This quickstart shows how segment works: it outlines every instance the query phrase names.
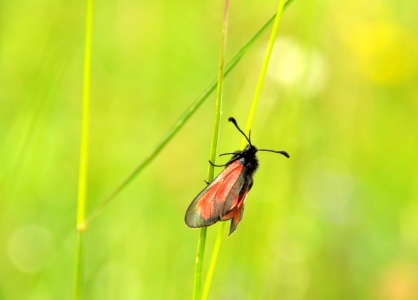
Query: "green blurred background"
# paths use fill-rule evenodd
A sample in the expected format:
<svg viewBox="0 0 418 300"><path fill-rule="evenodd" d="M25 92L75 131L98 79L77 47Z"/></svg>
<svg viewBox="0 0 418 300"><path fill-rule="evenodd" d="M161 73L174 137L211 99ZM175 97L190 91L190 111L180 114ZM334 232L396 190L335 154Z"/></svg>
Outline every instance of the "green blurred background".
<svg viewBox="0 0 418 300"><path fill-rule="evenodd" d="M289 151L291 159L270 153L259 153L261 167L255 177L255 184L247 200L245 217L235 234L223 241L209 299L418 299L418 84L417 2L404 0L304 1L296 0L284 14L252 130L253 143L259 147ZM0 299L72 299L75 255L75 222L80 132L85 10L85 1L0 1L0 223ZM217 73L223 1L126 1L95 1L93 27L90 156L88 183L88 211L92 210L152 148ZM205 184L214 117L214 98L213 94L154 161L101 212L85 233L84 299L191 299L198 231L187 228L183 221L185 209ZM219 153L237 150L242 137L226 119L233 115L244 128L268 39L267 32L253 46L225 81ZM277 9L278 1L231 1L227 61ZM205 274L218 224L209 228L204 268Z"/></svg>

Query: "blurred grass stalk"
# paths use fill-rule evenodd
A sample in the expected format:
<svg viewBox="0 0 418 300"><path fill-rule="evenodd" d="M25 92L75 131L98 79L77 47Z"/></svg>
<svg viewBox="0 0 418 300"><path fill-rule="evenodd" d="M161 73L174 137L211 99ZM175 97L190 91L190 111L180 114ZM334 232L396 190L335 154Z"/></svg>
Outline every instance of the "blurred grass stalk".
<svg viewBox="0 0 418 300"><path fill-rule="evenodd" d="M224 59L228 25L228 20L229 0L225 0L223 21L222 28L220 50L219 66L218 71L217 89L215 109L215 119L212 139L210 151L210 161L216 165L217 144L218 145L220 123L222 107L223 77L224 79ZM193 296L193 300L198 300L201 292L202 270L204 252L205 248L207 227L202 227L200 231L196 256L195 274ZM210 163L208 166L207 182L212 182L214 175L214 166Z"/></svg>
<svg viewBox="0 0 418 300"><path fill-rule="evenodd" d="M274 44L277 34L279 24L286 0L280 0L275 18L267 49L262 66L259 77L255 92L246 126L245 132L247 136L251 128L259 98L262 87ZM201 300L206 300L208 296L209 291L219 251L222 239L222 234L224 230L224 226L225 222L221 222L221 224L219 227L208 271L202 296ZM247 143L247 139L243 138L240 149L244 148Z"/></svg>
<svg viewBox="0 0 418 300"><path fill-rule="evenodd" d="M74 290L74 299L81 299L82 295L82 283L83 239L83 234L85 230L86 192L87 180L88 158L89 126L89 114L90 92L91 49L92 31L92 14L93 0L87 0L86 17L86 23L84 55L83 82L82 105L81 135L80 148L79 176L78 189L76 229L77 231L75 257Z"/></svg>

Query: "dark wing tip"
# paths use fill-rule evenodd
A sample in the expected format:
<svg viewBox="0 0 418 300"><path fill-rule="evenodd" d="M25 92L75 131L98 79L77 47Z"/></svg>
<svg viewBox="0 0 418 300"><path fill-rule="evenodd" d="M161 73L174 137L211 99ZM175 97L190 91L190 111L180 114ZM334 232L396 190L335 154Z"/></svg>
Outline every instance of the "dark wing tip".
<svg viewBox="0 0 418 300"><path fill-rule="evenodd" d="M206 227L212 225L220 220L220 216L210 216L210 217L206 219L202 216L200 212L195 206L193 202L192 203L187 210L185 216L184 221L186 225L190 228L197 228Z"/></svg>

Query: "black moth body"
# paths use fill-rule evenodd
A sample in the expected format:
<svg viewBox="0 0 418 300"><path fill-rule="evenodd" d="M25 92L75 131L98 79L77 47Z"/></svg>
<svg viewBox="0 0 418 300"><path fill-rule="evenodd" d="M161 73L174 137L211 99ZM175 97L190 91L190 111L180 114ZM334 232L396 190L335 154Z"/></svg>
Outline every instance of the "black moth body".
<svg viewBox="0 0 418 300"><path fill-rule="evenodd" d="M221 154L220 156L225 155L233 155L231 159L224 165L216 165L209 161L213 166L225 168L208 186L201 191L192 202L186 212L185 219L186 225L192 228L204 227L212 225L219 221L231 220L230 235L234 232L242 219L244 210L244 203L247 195L253 185L253 176L259 166L258 158L255 154L259 151L265 151L279 153L289 158L288 152L264 149L259 149L252 145L250 138L239 128L234 118L228 118L244 136L249 143L244 150L240 150L230 153Z"/></svg>

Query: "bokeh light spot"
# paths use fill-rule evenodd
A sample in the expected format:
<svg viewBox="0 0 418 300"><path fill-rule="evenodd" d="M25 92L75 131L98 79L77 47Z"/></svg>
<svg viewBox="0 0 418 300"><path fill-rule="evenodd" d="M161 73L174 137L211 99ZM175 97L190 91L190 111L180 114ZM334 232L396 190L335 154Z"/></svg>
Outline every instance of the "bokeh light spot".
<svg viewBox="0 0 418 300"><path fill-rule="evenodd" d="M56 245L55 240L51 232L47 229L41 226L33 224L25 225L15 230L11 236L8 243L8 251L10 259L16 268L23 272L30 273L34 273L39 272L46 268L51 260L56 249Z"/></svg>
<svg viewBox="0 0 418 300"><path fill-rule="evenodd" d="M284 87L291 88L296 88L307 96L313 96L319 93L324 87L327 80L327 69L324 57L317 49L309 49L300 44L297 40L289 37L281 37L276 40L276 45L273 51L269 66L268 75L269 79Z"/></svg>
<svg viewBox="0 0 418 300"><path fill-rule="evenodd" d="M407 31L403 28L395 24L387 23L376 23L363 27L354 38L353 45L361 71L367 78L376 83L386 85L402 83L410 79L416 70L417 64L417 55L418 51L417 40Z"/></svg>

